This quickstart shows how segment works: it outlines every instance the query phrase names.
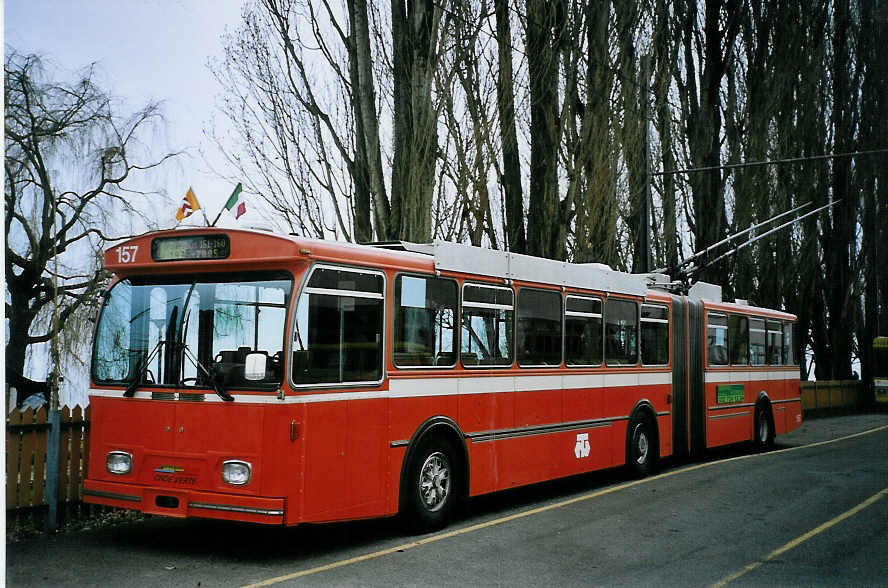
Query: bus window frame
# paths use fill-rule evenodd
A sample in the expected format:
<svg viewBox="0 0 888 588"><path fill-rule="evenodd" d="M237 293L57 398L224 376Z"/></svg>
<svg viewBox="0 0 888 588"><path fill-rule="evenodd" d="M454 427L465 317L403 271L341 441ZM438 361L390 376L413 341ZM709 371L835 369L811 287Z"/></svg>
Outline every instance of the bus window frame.
<svg viewBox="0 0 888 588"><path fill-rule="evenodd" d="M781 338L783 350L783 367L799 367L799 359L796 355L796 338L798 329L798 325L797 321L789 320L782 320L782 333ZM787 361L787 347L785 337L785 333L788 326L790 333L790 343L789 348L792 354L792 361Z"/></svg>
<svg viewBox="0 0 888 588"><path fill-rule="evenodd" d="M604 315L604 296L588 295L576 293L567 293L563 298L563 314L562 339L563 357L564 365L568 368L599 368L605 366L604 331L605 326ZM567 305L568 298L574 298L590 300L596 300L599 302L601 311L597 316L601 323L599 342L601 351L601 361L596 364L580 364L568 363L566 355L566 323L568 314ZM577 313L577 311L570 311L576 313L569 316L581 316L595 318L594 313Z"/></svg>
<svg viewBox="0 0 888 588"><path fill-rule="evenodd" d="M118 386L123 385L120 381L100 378L95 373L96 346L98 342L98 323L109 299L104 295L122 282L129 282L129 286L138 285L147 285L158 286L176 284L182 273L163 271L154 273L121 276L116 274L104 289L101 304L96 315L92 336L88 368L89 378L99 385L106 386ZM272 306L283 308L285 313L285 321L289 319L291 311L295 311L295 305L302 285L297 286L295 274L289 269L217 271L205 271L189 274L193 283L208 281L218 284L231 283L218 281L219 276L235 279L265 272L277 272L290 281L291 285L289 302L279 305L275 302ZM253 391L265 393L281 388L284 384L289 382L289 374L284 378L283 373L280 382L268 383L265 388L253 384L247 385L229 386L228 389L236 391ZM200 390L212 390L212 385L185 387L171 384L151 382L144 384L163 389L176 390L185 390L190 393ZM281 370L288 372L289 363L286 359L288 353L289 333L285 323L283 328L282 357Z"/></svg>
<svg viewBox="0 0 888 588"><path fill-rule="evenodd" d="M639 307L639 363L644 367L668 367L671 362L672 343L671 340L671 308L667 303L655 301L649 302L642 302ZM644 352L642 346L644 338L641 336L642 328L644 322L661 324L665 322L667 331L667 348L666 357L667 361L665 363L649 364L643 362ZM646 306L662 308L666 310L666 319L655 319L649 318L645 319L642 315L641 309Z"/></svg>
<svg viewBox="0 0 888 588"><path fill-rule="evenodd" d="M749 342L749 322L750 316L743 313L734 312L732 313L728 313L728 343L729 365L739 367L749 367L750 363ZM745 334L745 351L746 361L743 363L736 363L733 361L734 339L731 335L731 320L735 317L746 321Z"/></svg>
<svg viewBox="0 0 888 588"><path fill-rule="evenodd" d="M566 307L564 294L560 291L552 288L544 288L533 286L522 286L517 288L514 300L514 338L513 342L514 352L514 362L519 368L532 369L532 368L545 369L559 368L565 365L565 335L564 312ZM519 361L517 348L520 305L520 293L523 291L531 291L544 292L558 295L560 300L561 307L560 318L561 327L560 340L560 361L556 364L523 364Z"/></svg>
<svg viewBox="0 0 888 588"><path fill-rule="evenodd" d="M497 284L475 280L465 279L460 286L459 296L458 319L459 330L457 351L458 357L458 365L464 369L470 370L479 369L483 370L498 369L508 369L514 367L516 363L515 341L516 337L516 317L517 295L514 288L510 285ZM461 349L462 339L462 322L465 299L465 288L469 286L479 287L492 289L507 290L512 293L513 301L511 308L513 315L512 319L511 338L512 347L511 352L510 362L501 364L466 364L462 361L463 357L463 353ZM501 305L491 305L495 308ZM480 305L475 308L485 308ZM472 304L484 304L482 303L469 303Z"/></svg>
<svg viewBox="0 0 888 588"><path fill-rule="evenodd" d="M729 313L719 310L707 310L704 323L705 335L705 364L707 367L720 368L725 368L730 366L730 330ZM710 328L709 320L710 316L717 316L725 318L725 326L714 325L713 328L725 330L725 363L715 363L710 360L710 346L708 342L708 332Z"/></svg>
<svg viewBox="0 0 888 588"><path fill-rule="evenodd" d="M626 296L608 294L605 298L602 309L604 334L602 351L603 359L603 366L611 368L638 368L641 364L640 335L640 306L639 299ZM623 301L635 303L635 334L636 338L635 349L635 356L636 362L631 364L613 363L608 362L607 341L607 302L611 300Z"/></svg>
<svg viewBox="0 0 888 588"><path fill-rule="evenodd" d="M392 310L391 357L392 366L399 370L423 370L434 369L438 370L455 369L459 364L459 337L461 329L461 285L455 278L414 272L405 272L399 271L394 274L392 282L391 299ZM404 276L418 278L447 280L456 285L453 335L454 353L454 363L446 365L425 365L403 366L397 364L395 360L395 338L394 322L396 313L395 286L397 280Z"/></svg>
<svg viewBox="0 0 888 588"><path fill-rule="evenodd" d="M785 366L785 357L783 335L783 327L784 321L778 319L766 318L765 333L766 331L766 365L773 367L780 367ZM772 346L770 342L770 336L773 332L779 335L778 339L779 343L778 363L772 363L771 361ZM778 331L772 330L771 326L776 323Z"/></svg>
<svg viewBox="0 0 888 588"><path fill-rule="evenodd" d="M767 321L768 319L760 315L748 315L748 335L749 339L748 356L748 365L751 367L766 367L769 365L767 361ZM764 345L763 359L761 363L753 363L752 340L753 326L752 321L762 321L762 329L755 329L755 332L764 332Z"/></svg>
<svg viewBox="0 0 888 588"><path fill-rule="evenodd" d="M386 343L388 339L388 299L389 295L388 276L383 270L362 266L339 264L322 261L314 263L306 269L297 294L291 303L292 307L290 318L292 322L287 344L287 382L293 390L318 389L375 387L380 385L387 379L387 372L386 359L388 351ZM293 381L293 354L292 344L298 322L298 308L301 297L308 288L308 284L313 274L318 269L330 269L355 273L374 274L382 276L383 280L381 297L382 303L382 330L380 344L382 348L380 353L381 375L378 380L371 381L326 382L298 384ZM376 298L376 296L357 296L368 298ZM337 290L328 290L332 292L348 292Z"/></svg>

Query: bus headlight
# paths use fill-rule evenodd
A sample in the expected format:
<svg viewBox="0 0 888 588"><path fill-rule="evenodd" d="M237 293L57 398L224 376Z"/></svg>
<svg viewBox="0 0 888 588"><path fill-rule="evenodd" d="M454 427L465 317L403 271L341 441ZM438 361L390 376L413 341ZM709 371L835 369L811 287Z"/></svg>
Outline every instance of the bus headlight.
<svg viewBox="0 0 888 588"><path fill-rule="evenodd" d="M222 478L224 482L233 485L245 485L250 481L251 475L251 464L247 462L238 460L228 460L223 462L222 473Z"/></svg>
<svg viewBox="0 0 888 588"><path fill-rule="evenodd" d="M110 451L106 458L106 468L109 473L116 475L122 475L130 473L132 469L132 454L122 451Z"/></svg>

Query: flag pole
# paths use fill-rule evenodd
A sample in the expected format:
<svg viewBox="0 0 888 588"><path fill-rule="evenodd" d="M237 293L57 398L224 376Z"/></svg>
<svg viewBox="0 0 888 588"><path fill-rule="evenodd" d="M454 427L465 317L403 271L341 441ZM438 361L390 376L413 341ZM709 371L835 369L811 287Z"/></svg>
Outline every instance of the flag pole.
<svg viewBox="0 0 888 588"><path fill-rule="evenodd" d="M232 205L237 202L237 198L242 190L242 184L239 182L235 187L231 195L228 199L223 205L213 222L210 226L214 227L221 216L222 212L227 209L227 210L231 210Z"/></svg>

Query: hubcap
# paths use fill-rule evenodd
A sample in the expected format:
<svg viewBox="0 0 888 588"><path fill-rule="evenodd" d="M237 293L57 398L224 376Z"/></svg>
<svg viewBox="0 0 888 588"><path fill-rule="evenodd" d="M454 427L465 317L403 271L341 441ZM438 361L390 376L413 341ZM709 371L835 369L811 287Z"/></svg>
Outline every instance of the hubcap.
<svg viewBox="0 0 888 588"><path fill-rule="evenodd" d="M639 464L643 464L647 458L649 447L649 443L645 431L641 425L638 425L636 429L636 449L637 453L636 462Z"/></svg>
<svg viewBox="0 0 888 588"><path fill-rule="evenodd" d="M448 460L442 452L435 452L428 456L421 469L419 483L419 493L425 508L431 511L436 511L443 507L447 499L450 487L450 473Z"/></svg>

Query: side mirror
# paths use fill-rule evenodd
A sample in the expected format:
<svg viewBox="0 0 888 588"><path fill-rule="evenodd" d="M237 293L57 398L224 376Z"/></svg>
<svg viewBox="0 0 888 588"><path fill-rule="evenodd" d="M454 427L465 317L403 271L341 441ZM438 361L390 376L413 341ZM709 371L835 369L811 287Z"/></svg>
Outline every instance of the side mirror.
<svg viewBox="0 0 888 588"><path fill-rule="evenodd" d="M251 352L246 355L244 370L244 379L252 381L256 381L265 379L266 373L267 354L259 352Z"/></svg>

